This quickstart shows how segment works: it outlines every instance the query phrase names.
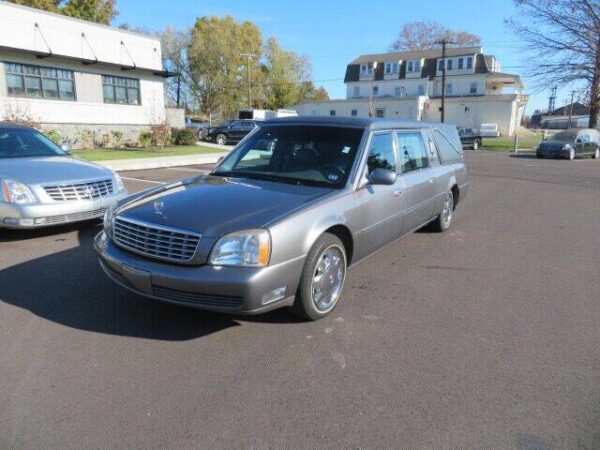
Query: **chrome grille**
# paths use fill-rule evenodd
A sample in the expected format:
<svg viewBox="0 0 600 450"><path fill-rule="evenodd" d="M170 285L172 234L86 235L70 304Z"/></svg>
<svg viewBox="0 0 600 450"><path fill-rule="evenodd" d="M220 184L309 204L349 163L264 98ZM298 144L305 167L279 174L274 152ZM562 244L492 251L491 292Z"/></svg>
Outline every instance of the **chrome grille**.
<svg viewBox="0 0 600 450"><path fill-rule="evenodd" d="M77 221L92 220L90 219L101 218L104 214L107 208L101 208L99 209L85 212L68 214L55 216L46 217L43 223L46 224L55 224L72 222Z"/></svg>
<svg viewBox="0 0 600 450"><path fill-rule="evenodd" d="M92 200L112 195L114 190L113 187L113 181L110 179L74 184L64 184L60 185L44 186L45 191L54 201L71 201Z"/></svg>
<svg viewBox="0 0 600 450"><path fill-rule="evenodd" d="M194 254L200 240L200 235L180 230L164 227L135 220L117 217L114 224L113 231L113 237L116 244L124 248L149 257L178 262L183 262L191 260Z"/></svg>

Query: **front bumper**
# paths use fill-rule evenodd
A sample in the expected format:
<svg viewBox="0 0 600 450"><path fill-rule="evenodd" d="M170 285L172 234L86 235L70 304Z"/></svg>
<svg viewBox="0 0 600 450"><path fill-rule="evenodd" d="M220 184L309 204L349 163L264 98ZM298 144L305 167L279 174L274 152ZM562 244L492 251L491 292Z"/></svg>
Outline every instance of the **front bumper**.
<svg viewBox="0 0 600 450"><path fill-rule="evenodd" d="M128 195L125 190L117 194L107 197L91 200L67 202L59 202L44 204L38 204L22 205L8 204L0 201L0 228L26 229L37 228L101 218L108 207Z"/></svg>
<svg viewBox="0 0 600 450"><path fill-rule="evenodd" d="M101 232L95 237L94 244L102 268L108 277L122 286L136 293L156 300L213 311L241 314L255 314L282 307L291 305L298 286L305 258L304 256L279 264L262 268L242 268L205 265L195 266L184 266L156 261L132 254L117 247L105 233ZM276 296L268 295L277 292Z"/></svg>
<svg viewBox="0 0 600 450"><path fill-rule="evenodd" d="M561 158L568 158L570 153L570 150L562 150L564 149L557 150L553 150L536 148L536 154L539 155L546 157Z"/></svg>

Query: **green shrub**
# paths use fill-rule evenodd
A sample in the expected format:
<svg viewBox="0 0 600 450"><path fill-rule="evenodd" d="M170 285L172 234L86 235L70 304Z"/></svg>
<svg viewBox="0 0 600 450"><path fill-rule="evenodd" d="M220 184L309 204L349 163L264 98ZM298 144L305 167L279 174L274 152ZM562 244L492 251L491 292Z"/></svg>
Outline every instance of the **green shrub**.
<svg viewBox="0 0 600 450"><path fill-rule="evenodd" d="M59 131L55 129L47 129L49 130L44 130L43 133L44 135L55 143L60 144L62 140L62 137Z"/></svg>
<svg viewBox="0 0 600 450"><path fill-rule="evenodd" d="M171 130L169 126L165 124L157 124L155 125L151 125L151 131L150 129L151 137L151 142L153 146L158 147L162 149L171 142Z"/></svg>
<svg viewBox="0 0 600 450"><path fill-rule="evenodd" d="M152 140L152 133L149 131L142 131L139 136L138 139L140 146L144 147L145 148L149 146L151 144Z"/></svg>
<svg viewBox="0 0 600 450"><path fill-rule="evenodd" d="M113 138L115 148L119 148L123 145L121 145L121 141L123 137L124 133L122 131L118 130L114 130L110 132Z"/></svg>
<svg viewBox="0 0 600 450"><path fill-rule="evenodd" d="M196 130L184 128L185 129L172 129L172 140L175 145L194 145L197 140L197 135Z"/></svg>

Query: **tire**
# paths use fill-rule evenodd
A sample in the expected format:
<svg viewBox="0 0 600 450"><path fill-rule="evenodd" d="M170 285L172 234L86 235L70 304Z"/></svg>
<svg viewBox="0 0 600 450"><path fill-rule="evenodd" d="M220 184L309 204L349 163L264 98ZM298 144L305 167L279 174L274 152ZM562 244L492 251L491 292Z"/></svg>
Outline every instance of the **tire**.
<svg viewBox="0 0 600 450"><path fill-rule="evenodd" d="M301 319L313 321L320 319L330 314L337 304L342 292L347 268L347 261L344 246L338 237L329 233L324 233L314 244L307 256L293 306L291 308L292 313ZM322 292L317 286L322 286Z"/></svg>
<svg viewBox="0 0 600 450"><path fill-rule="evenodd" d="M545 157L541 154L537 153L536 156L538 159L542 159Z"/></svg>
<svg viewBox="0 0 600 450"><path fill-rule="evenodd" d="M595 151L592 155L592 158L595 159L600 159L600 149L598 146Z"/></svg>
<svg viewBox="0 0 600 450"><path fill-rule="evenodd" d="M569 155L566 157L570 160L574 160L575 158L575 149L571 149L569 152Z"/></svg>
<svg viewBox="0 0 600 450"><path fill-rule="evenodd" d="M227 141L227 139L225 135L221 133L217 135L215 139L215 142L220 145L226 145Z"/></svg>
<svg viewBox="0 0 600 450"><path fill-rule="evenodd" d="M476 139L473 143L473 150L478 150L480 145L479 141L477 140Z"/></svg>
<svg viewBox="0 0 600 450"><path fill-rule="evenodd" d="M431 227L433 231L444 233L451 227L453 217L454 207L454 199L452 191L448 191L442 210L435 221L432 222Z"/></svg>

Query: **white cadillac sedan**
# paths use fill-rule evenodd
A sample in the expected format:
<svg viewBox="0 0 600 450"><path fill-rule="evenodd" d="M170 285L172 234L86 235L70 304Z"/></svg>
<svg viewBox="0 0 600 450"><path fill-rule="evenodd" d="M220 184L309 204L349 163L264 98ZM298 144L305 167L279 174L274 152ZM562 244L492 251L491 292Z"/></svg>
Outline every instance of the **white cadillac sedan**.
<svg viewBox="0 0 600 450"><path fill-rule="evenodd" d="M112 170L73 157L39 132L31 128L0 122L0 228L33 228L102 218L107 208L127 194L120 177Z"/></svg>

